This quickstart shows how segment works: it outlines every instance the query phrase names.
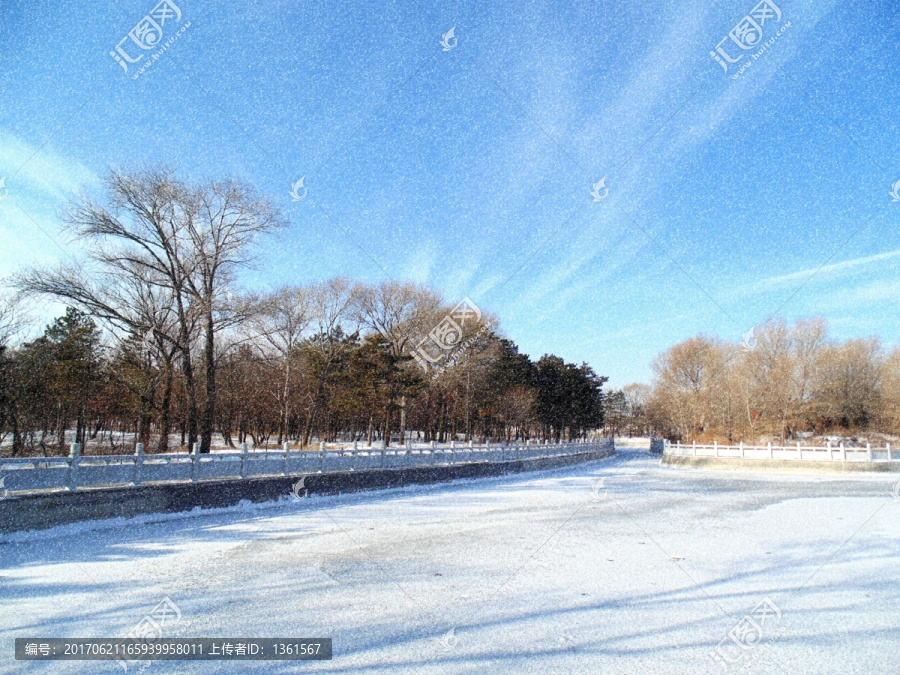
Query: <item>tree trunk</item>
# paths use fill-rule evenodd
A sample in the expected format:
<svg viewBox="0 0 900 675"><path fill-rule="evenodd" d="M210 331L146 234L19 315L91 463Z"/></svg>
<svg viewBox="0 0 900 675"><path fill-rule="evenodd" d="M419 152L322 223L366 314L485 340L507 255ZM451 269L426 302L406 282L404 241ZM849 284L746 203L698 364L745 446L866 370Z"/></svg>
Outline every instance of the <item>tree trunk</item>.
<svg viewBox="0 0 900 675"><path fill-rule="evenodd" d="M170 415L173 378L172 365L171 360L164 363L164 383L160 414L160 424L159 428L160 436L157 447L157 453L166 453L168 449L168 443L171 426L171 419Z"/></svg>
<svg viewBox="0 0 900 675"><path fill-rule="evenodd" d="M12 419L13 443L12 456L17 456L23 451L23 442L20 431L17 416L13 412Z"/></svg>
<svg viewBox="0 0 900 675"><path fill-rule="evenodd" d="M212 312L212 308L208 306L205 318L205 336L204 353L207 399L201 426L200 443L200 453L209 453L211 449L211 442L215 419L216 389L215 375L214 330L214 324Z"/></svg>
<svg viewBox="0 0 900 675"><path fill-rule="evenodd" d="M282 394L281 411L278 435L278 442L280 446L284 438L288 438L289 395L290 397L290 382L291 368L289 354L286 358L285 369L285 374L284 385Z"/></svg>
<svg viewBox="0 0 900 675"><path fill-rule="evenodd" d="M143 443L145 447L149 447L150 432L151 428L152 416L150 412L150 408L146 401L142 399L141 412L138 421L138 425L136 442Z"/></svg>
<svg viewBox="0 0 900 675"><path fill-rule="evenodd" d="M67 421L61 408L58 417L58 442L61 454L66 454L66 445L65 434L67 425Z"/></svg>
<svg viewBox="0 0 900 675"><path fill-rule="evenodd" d="M405 443L407 417L406 396L401 396L400 407L400 434L399 445L403 446Z"/></svg>
<svg viewBox="0 0 900 675"><path fill-rule="evenodd" d="M185 378L185 387L188 401L187 428L187 445L190 450L197 441L198 435L198 418L199 418L194 376L191 360L190 348L182 349L182 367Z"/></svg>
<svg viewBox="0 0 900 675"><path fill-rule="evenodd" d="M84 431L84 417L83 410L80 410L76 419L76 429L75 442L82 444L82 447L84 447L83 441Z"/></svg>
<svg viewBox="0 0 900 675"><path fill-rule="evenodd" d="M324 397L324 379L320 378L317 384L317 389L313 400L313 404L308 418L304 435L304 446L309 444L315 421L318 412L321 407L322 398Z"/></svg>

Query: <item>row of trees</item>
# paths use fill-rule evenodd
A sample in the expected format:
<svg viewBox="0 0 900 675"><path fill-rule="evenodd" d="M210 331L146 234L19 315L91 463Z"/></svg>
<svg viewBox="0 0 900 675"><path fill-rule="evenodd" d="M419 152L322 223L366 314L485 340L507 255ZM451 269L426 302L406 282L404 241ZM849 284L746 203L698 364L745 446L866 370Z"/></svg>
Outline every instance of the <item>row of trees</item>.
<svg viewBox="0 0 900 675"><path fill-rule="evenodd" d="M823 318L800 319L789 326L782 317L774 317L755 329L754 340L740 344L706 336L697 336L677 344L660 354L652 365L654 381L637 410L633 423L649 427L671 438L691 440L716 438L730 442L765 438L788 440L805 431L820 434L858 432L900 433L900 346L887 352L877 337L839 341L829 338L827 321Z"/></svg>
<svg viewBox="0 0 900 675"><path fill-rule="evenodd" d="M424 351L427 372L410 355L453 310L438 292L425 286L391 281L364 285L341 277L305 286L287 286L270 293L242 293L235 280L240 267L253 264L259 238L286 225L284 217L265 198L240 181L184 182L166 167L134 173L111 172L102 203L84 197L69 204L64 220L85 246L86 258L81 264L23 271L12 280L19 294L0 308L0 432L15 452L65 450L67 428L80 443L130 432L147 447L165 453L175 436L183 447L199 442L201 452L208 452L216 432L230 445L247 440L258 445L291 440L306 445L315 439L404 439L411 430L428 440L482 437L501 439L576 436L603 424L603 382L586 363L578 366L551 355L534 362L500 333L497 318L470 308L456 323L450 350ZM21 302L39 297L59 300L70 308L35 340L17 342Z"/></svg>

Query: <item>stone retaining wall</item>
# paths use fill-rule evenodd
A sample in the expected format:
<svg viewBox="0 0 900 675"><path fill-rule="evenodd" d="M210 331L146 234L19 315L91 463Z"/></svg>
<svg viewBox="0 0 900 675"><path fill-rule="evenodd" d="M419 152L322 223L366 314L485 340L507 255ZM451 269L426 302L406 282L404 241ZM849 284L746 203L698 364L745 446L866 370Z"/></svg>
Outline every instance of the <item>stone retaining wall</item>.
<svg viewBox="0 0 900 675"><path fill-rule="evenodd" d="M746 470L815 473L885 472L900 472L900 462L850 461L777 460L680 456L676 455L664 455L661 460L661 466L729 470Z"/></svg>
<svg viewBox="0 0 900 675"><path fill-rule="evenodd" d="M262 502L290 497L293 486L302 475L243 479L215 480L190 483L90 489L37 495L11 496L0 500L0 532L42 529L80 521L123 517L127 518L142 514L188 511L196 507L217 508L232 506L243 500ZM615 454L614 448L552 457L491 463L475 463L444 466L340 472L306 475L303 486L304 494L335 494L384 489L408 485L446 482L463 478L477 478L561 467L604 458Z"/></svg>

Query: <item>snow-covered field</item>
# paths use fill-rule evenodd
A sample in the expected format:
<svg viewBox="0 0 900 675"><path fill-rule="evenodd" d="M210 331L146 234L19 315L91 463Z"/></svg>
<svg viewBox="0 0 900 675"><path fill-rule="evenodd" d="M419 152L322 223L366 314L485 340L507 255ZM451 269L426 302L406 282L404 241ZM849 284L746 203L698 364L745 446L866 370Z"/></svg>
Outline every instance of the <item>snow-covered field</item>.
<svg viewBox="0 0 900 675"><path fill-rule="evenodd" d="M0 673L122 673L116 662L14 662L14 636L106 637L123 635L166 596L181 610L181 620L165 628L171 637L333 637L334 660L314 662L153 662L143 673L352 672L467 673L723 673L712 657L717 644L726 659L742 658L728 667L732 672L799 673L897 673L900 646L900 500L893 499L891 476L803 476L663 469L644 451L624 451L615 458L561 470L431 486L105 523L83 523L34 534L6 535L0 544ZM753 614L763 633L759 644L746 618L765 598L779 613Z"/></svg>

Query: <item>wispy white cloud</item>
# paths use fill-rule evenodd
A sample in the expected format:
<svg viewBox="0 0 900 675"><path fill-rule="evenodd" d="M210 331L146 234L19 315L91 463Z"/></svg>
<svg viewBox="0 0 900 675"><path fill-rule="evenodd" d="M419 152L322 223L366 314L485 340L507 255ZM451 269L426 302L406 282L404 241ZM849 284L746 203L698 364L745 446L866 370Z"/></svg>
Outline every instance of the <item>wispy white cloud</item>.
<svg viewBox="0 0 900 675"><path fill-rule="evenodd" d="M816 268L810 268L784 275L769 277L758 281L750 287L751 292L764 292L805 281L814 273L816 278L825 278L892 259L900 256L900 250L896 250L829 264Z"/></svg>
<svg viewBox="0 0 900 675"><path fill-rule="evenodd" d="M74 192L84 188L96 188L100 183L99 177L82 163L59 153L49 144L43 146L25 141L17 136L0 131L0 176L6 176L6 185L13 194L37 196L44 200L48 198L61 202Z"/></svg>

